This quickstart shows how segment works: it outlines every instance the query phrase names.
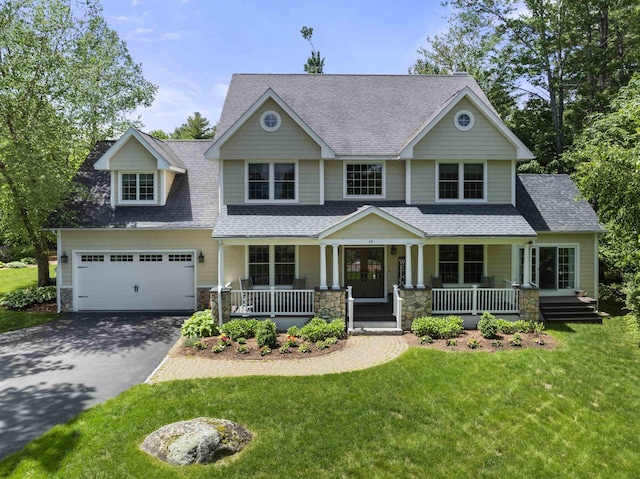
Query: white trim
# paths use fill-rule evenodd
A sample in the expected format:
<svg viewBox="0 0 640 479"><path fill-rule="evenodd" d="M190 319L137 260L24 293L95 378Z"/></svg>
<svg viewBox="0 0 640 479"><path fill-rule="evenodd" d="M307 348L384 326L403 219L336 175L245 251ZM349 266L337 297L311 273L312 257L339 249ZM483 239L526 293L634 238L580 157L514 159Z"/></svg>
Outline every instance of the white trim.
<svg viewBox="0 0 640 479"><path fill-rule="evenodd" d="M288 203L290 204L299 202L299 165L298 160L245 160L244 177L244 182L245 202L254 204L259 203L272 203L283 204ZM269 199L265 200L249 199L249 164L269 164ZM294 164L294 199L274 199L275 193L275 164Z"/></svg>
<svg viewBox="0 0 640 479"><path fill-rule="evenodd" d="M436 160L435 177L435 203L484 203L488 202L488 160ZM464 199L464 165L468 164L483 164L483 199ZM441 164L458 164L458 199L439 199L439 170Z"/></svg>
<svg viewBox="0 0 640 479"><path fill-rule="evenodd" d="M116 194L117 188L113 186L117 185L118 180L117 175L115 171L111 171L110 174L111 181L110 188L110 203L111 207L116 206L117 202L117 192Z"/></svg>
<svg viewBox="0 0 640 479"><path fill-rule="evenodd" d="M319 239L324 239L336 232L372 214L381 218L408 232L413 234L420 238L424 238L425 234L424 232L397 218L381 210L375 206L369 205L340 222L322 231L318 236ZM361 244L376 244L375 242L380 240L368 238Z"/></svg>
<svg viewBox="0 0 640 479"><path fill-rule="evenodd" d="M274 132L278 130L282 124L282 120L280 116L276 111L272 110L266 110L260 117L259 123L263 130L270 132ZM269 115L273 115L276 119L276 125L272 127L267 126L265 123L265 118Z"/></svg>
<svg viewBox="0 0 640 479"><path fill-rule="evenodd" d="M594 296L593 296L596 300L596 311L599 311L599 301L600 303L599 296L599 238L598 234L594 234L594 286Z"/></svg>
<svg viewBox="0 0 640 479"><path fill-rule="evenodd" d="M540 289L540 294L544 296L562 296L573 295L575 290L581 289L580 281L581 277L580 252L580 243L536 243L531 246L531 251L536 250L536 262L535 269L537 283L536 286L540 287L540 248L556 248L556 258L555 273L556 289ZM574 248L574 286L571 288L557 289L558 275L558 257L557 248ZM512 246L512 274L513 278L517 283L520 273L519 266L519 249L524 248L524 244ZM532 258L532 252L529 257ZM597 261L597 257L593 261Z"/></svg>
<svg viewBox="0 0 640 479"><path fill-rule="evenodd" d="M198 296L196 287L197 279L197 267L198 262L196 249L163 249L159 248L149 249L97 249L88 249L72 250L67 253L71 259L71 270L73 294L73 306L72 310L75 312L79 311L79 293L78 274L74 274L74 265L80 265L80 255L90 253L97 253L106 255L112 253L117 254L163 253L176 253L181 254L185 253L193 255L192 259L194 267L193 278L192 282L194 295L193 307L194 311L198 310L197 305Z"/></svg>
<svg viewBox="0 0 640 479"><path fill-rule="evenodd" d="M62 245L61 230L54 230L56 237L57 260L56 273L56 287L57 299L56 303L57 307L57 313L61 313L61 298L60 296L61 284L63 280L62 273L62 264L61 260L62 250Z"/></svg>
<svg viewBox="0 0 640 479"><path fill-rule="evenodd" d="M386 161L343 161L343 199L349 200L366 199L373 199L377 200L386 198ZM381 195L347 195L347 165L382 165L381 178L382 183L381 186Z"/></svg>
<svg viewBox="0 0 640 479"><path fill-rule="evenodd" d="M159 184L157 170L153 171L117 171L118 183L117 205L129 205L133 206L138 205L158 205ZM149 174L153 175L154 187L153 196L154 194L154 200L122 200L123 195L122 178L124 174L136 174L136 197L139 197L140 193L140 179L139 175L144 174Z"/></svg>
<svg viewBox="0 0 640 479"><path fill-rule="evenodd" d="M405 202L407 205L411 205L412 197L412 165L411 160L409 157L405 162Z"/></svg>
<svg viewBox="0 0 640 479"><path fill-rule="evenodd" d="M335 158L335 153L322 138L315 133L295 112L292 108L287 105L270 87L253 104L253 105L245 111L231 127L224 132L205 153L205 157L209 159L221 159L221 148L249 119L266 102L270 99L277 103L294 121L301 128L321 147L321 158Z"/></svg>
<svg viewBox="0 0 640 479"><path fill-rule="evenodd" d="M516 149L516 160L525 160L534 159L535 156L526 146L502 121L478 96L474 91L467 86L461 90L441 109L439 113L427 121L423 129L410 140L399 153L398 158L414 158L413 149L440 121L443 117L447 115L463 98L467 98L487 119Z"/></svg>
<svg viewBox="0 0 640 479"><path fill-rule="evenodd" d="M468 110L460 110L454 115L454 119L453 121L456 128L461 131L468 131L473 128L475 122L475 118L472 112ZM466 115L469 117L470 121L469 125L465 126L459 124L459 119L462 115Z"/></svg>
<svg viewBox="0 0 640 479"><path fill-rule="evenodd" d="M219 174L219 189L218 193L219 209L218 214L222 214L223 207L224 203L224 161L220 159L218 162L219 168L218 166Z"/></svg>
<svg viewBox="0 0 640 479"><path fill-rule="evenodd" d="M160 170L159 179L160 192L159 193L159 200L160 206L165 206L167 197L166 192L166 170ZM154 184L154 186L154 194L155 196L155 191L156 189Z"/></svg>
<svg viewBox="0 0 640 479"><path fill-rule="evenodd" d="M180 173L186 173L185 169L172 165L165 159L153 148L149 144L135 128L131 127L94 163L94 169L99 170L110 170L111 168L110 162L126 144L130 138L134 138L156 159L157 163L156 168L159 170L168 169Z"/></svg>
<svg viewBox="0 0 640 479"><path fill-rule="evenodd" d="M517 178L516 171L516 161L512 159L511 164L511 204L516 207L516 176Z"/></svg>

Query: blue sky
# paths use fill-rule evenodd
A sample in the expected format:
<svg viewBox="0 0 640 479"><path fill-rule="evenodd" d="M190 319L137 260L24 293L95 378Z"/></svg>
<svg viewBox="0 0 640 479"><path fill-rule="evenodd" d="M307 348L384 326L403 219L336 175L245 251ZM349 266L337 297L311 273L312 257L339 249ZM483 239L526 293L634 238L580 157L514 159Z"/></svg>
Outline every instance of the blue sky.
<svg viewBox="0 0 640 479"><path fill-rule="evenodd" d="M325 73L346 74L405 74L418 57L416 50L425 44L426 37L445 31L447 8L440 6L440 0L295 1L215 0L103 0L104 16L108 23L127 43L130 52L136 63L141 63L145 77L159 87L153 107L138 111L147 131L161 129L170 132L198 110L214 125L218 120L232 73L303 73L303 66L312 49L299 33L303 25L314 27L313 44L325 59Z"/></svg>

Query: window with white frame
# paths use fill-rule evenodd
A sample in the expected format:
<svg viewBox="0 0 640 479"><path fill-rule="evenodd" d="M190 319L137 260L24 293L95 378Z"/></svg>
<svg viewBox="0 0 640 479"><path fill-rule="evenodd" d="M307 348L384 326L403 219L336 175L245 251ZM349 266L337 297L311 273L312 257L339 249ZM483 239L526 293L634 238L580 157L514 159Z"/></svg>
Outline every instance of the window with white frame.
<svg viewBox="0 0 640 479"><path fill-rule="evenodd" d="M120 202L155 202L155 173L120 173Z"/></svg>
<svg viewBox="0 0 640 479"><path fill-rule="evenodd" d="M438 163L438 188L437 199L443 201L476 200L485 200L485 183L486 179L485 168L485 163L466 163Z"/></svg>
<svg viewBox="0 0 640 479"><path fill-rule="evenodd" d="M345 197L359 197L384 196L384 163L345 163Z"/></svg>
<svg viewBox="0 0 640 479"><path fill-rule="evenodd" d="M295 201L296 197L296 164L292 162L266 162L262 163L248 163L247 168L247 200L256 201L284 200Z"/></svg>
<svg viewBox="0 0 640 479"><path fill-rule="evenodd" d="M484 245L439 245L438 271L443 283L448 284L472 284L481 283L484 272Z"/></svg>
<svg viewBox="0 0 640 479"><path fill-rule="evenodd" d="M248 263L249 275L252 279L255 286L268 286L272 284L271 274L273 271L273 286L287 286L292 285L295 278L296 254L296 249L294 245L250 245L248 248Z"/></svg>

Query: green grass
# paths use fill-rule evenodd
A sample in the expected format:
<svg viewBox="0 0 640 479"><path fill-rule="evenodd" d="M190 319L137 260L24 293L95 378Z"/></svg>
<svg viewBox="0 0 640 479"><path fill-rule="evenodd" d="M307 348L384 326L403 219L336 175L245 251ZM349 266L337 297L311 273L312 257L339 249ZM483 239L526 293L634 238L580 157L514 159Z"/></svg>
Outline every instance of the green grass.
<svg viewBox="0 0 640 479"><path fill-rule="evenodd" d="M0 333L33 326L48 322L57 317L57 314L43 314L9 310L0 308ZM37 268L28 268L16 269L4 268L0 270L0 297L6 293L23 288L37 285ZM55 277L55 271L53 267L50 267L50 273L51 277Z"/></svg>
<svg viewBox="0 0 640 479"><path fill-rule="evenodd" d="M613 318L600 325L557 325L549 329L560 342L559 349L506 351L493 354L472 352L455 353L413 348L393 362L366 371L318 377L262 377L195 380L137 386L55 428L0 463L0 477L120 478L141 477L168 478L243 478L302 477L396 478L423 477L519 477L607 478L640 477L640 462L636 453L640 450L640 353L625 336L622 318ZM202 416L220 417L236 421L256 433L253 443L237 458L224 464L181 468L168 466L137 450L147 434L168 423Z"/></svg>

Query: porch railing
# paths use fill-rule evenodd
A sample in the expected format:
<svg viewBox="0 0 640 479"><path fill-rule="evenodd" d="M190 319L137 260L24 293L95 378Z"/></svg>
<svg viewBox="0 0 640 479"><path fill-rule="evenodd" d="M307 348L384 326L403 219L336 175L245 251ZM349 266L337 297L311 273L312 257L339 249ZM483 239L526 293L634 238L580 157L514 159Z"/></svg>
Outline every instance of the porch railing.
<svg viewBox="0 0 640 479"><path fill-rule="evenodd" d="M397 329L402 329L403 299L399 294L399 289L397 285L393 285L393 314L396 320L396 325Z"/></svg>
<svg viewBox="0 0 640 479"><path fill-rule="evenodd" d="M354 330L354 299L352 295L352 286L347 286L347 305L348 327L348 331L350 332Z"/></svg>
<svg viewBox="0 0 640 479"><path fill-rule="evenodd" d="M314 290L278 290L273 287L267 290L253 290L231 291L231 316L268 316L272 317L279 316L312 316L314 313Z"/></svg>
<svg viewBox="0 0 640 479"><path fill-rule="evenodd" d="M519 312L519 298L517 289L509 288L480 288L474 286L471 288L434 288L432 291L432 312L438 314L477 314L486 311L493 313L510 314Z"/></svg>

